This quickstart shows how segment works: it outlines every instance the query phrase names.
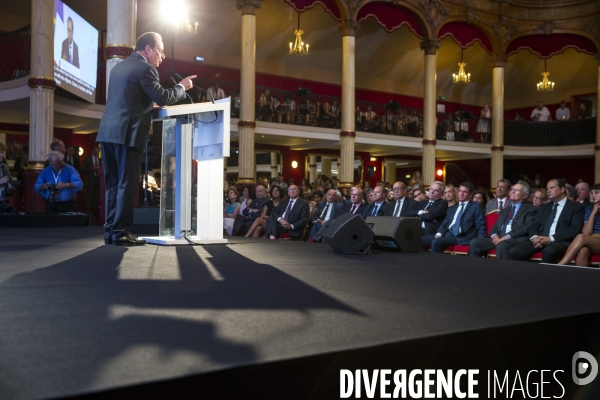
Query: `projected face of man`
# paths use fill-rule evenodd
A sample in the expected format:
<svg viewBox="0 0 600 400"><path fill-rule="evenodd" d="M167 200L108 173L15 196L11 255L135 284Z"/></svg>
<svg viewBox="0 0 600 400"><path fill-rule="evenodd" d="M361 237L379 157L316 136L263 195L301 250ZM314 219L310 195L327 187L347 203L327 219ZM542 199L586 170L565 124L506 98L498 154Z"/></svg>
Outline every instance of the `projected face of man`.
<svg viewBox="0 0 600 400"><path fill-rule="evenodd" d="M73 23L72 19L69 18L67 22L68 39L68 43L71 44L73 41Z"/></svg>

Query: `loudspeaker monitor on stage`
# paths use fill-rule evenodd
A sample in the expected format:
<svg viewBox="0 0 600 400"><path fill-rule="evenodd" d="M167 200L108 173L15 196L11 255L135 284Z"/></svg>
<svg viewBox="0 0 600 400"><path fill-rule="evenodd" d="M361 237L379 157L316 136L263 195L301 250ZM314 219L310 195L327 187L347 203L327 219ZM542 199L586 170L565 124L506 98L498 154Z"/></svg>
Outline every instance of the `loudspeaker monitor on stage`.
<svg viewBox="0 0 600 400"><path fill-rule="evenodd" d="M373 241L374 235L369 227L360 215L347 213L341 215L330 223L323 234L324 241L329 244L336 253L342 253L348 255L353 255L362 254L367 250Z"/></svg>
<svg viewBox="0 0 600 400"><path fill-rule="evenodd" d="M421 244L422 234L420 218L404 217L379 216L377 217L367 217L366 223L373 231L375 243L382 249L403 252L419 252Z"/></svg>

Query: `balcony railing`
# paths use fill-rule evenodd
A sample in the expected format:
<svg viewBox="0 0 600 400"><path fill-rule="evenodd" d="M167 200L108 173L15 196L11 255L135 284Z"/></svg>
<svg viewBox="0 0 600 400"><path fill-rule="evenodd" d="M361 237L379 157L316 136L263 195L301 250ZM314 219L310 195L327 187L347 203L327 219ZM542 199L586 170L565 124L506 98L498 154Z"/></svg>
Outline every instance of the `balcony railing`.
<svg viewBox="0 0 600 400"><path fill-rule="evenodd" d="M563 146L587 144L594 144L596 141L596 118L588 118L565 121L541 122L517 121L508 120L504 121L504 144L511 146L520 146L524 147L535 146Z"/></svg>
<svg viewBox="0 0 600 400"><path fill-rule="evenodd" d="M31 35L31 29L29 26L18 30L0 35L0 54L4 54L0 63L0 81L6 81L13 80L25 77L30 74Z"/></svg>

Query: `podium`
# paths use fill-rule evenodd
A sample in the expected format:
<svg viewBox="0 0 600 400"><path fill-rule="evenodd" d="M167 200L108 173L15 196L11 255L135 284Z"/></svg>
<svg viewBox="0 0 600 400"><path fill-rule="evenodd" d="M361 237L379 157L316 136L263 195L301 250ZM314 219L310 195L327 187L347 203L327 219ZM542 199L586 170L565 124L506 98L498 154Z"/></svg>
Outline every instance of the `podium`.
<svg viewBox="0 0 600 400"><path fill-rule="evenodd" d="M228 243L223 237L223 178L224 164L223 157L230 156L230 99L226 98L210 103L187 104L161 108L154 111L152 121L162 121L162 152L159 237L143 237L148 243L161 245ZM194 162L198 164L193 168Z"/></svg>

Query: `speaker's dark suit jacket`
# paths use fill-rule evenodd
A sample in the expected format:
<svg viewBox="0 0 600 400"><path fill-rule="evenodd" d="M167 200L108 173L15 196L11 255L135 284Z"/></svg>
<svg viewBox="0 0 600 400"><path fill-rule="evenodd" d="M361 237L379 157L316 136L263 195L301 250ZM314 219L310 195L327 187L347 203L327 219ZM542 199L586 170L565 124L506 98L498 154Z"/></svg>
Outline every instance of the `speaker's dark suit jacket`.
<svg viewBox="0 0 600 400"><path fill-rule="evenodd" d="M547 263L555 263L559 261L565 253L570 243L581 231L583 227L584 211L584 207L579 203L574 202L567 199L557 222L553 242L549 244L542 249L542 262ZM542 236L546 222L550 217L553 206L553 202L549 202L541 206L538 210L536 218L534 223L527 233L530 238L535 235ZM527 259L540 250L535 248L529 239L520 244L511 248L509 254L511 259L523 260Z"/></svg>
<svg viewBox="0 0 600 400"><path fill-rule="evenodd" d="M363 215L363 211L367 208L368 204L363 203L362 202L354 213L354 214ZM346 213L350 213L351 210L353 205L352 203L348 203L343 205L341 212L342 214Z"/></svg>
<svg viewBox="0 0 600 400"><path fill-rule="evenodd" d="M393 211L389 209L389 204L388 204L384 202L379 206L376 216L390 216ZM364 210L362 214L363 219L365 219L369 216L372 216L372 213L375 206L375 203L372 204L367 206Z"/></svg>
<svg viewBox="0 0 600 400"><path fill-rule="evenodd" d="M272 235L276 236L281 233L288 233L292 239L302 240L304 229L307 224L309 217L309 207L307 202L299 198L297 198L294 202L293 206L287 218L288 222L293 225L293 229L285 229L279 224L278 219L283 217L290 201L289 199L282 201L268 219L267 222L266 236Z"/></svg>
<svg viewBox="0 0 600 400"><path fill-rule="evenodd" d="M70 39L66 38L62 43L62 47L61 58L66 61L69 62L69 52L68 45L69 47L68 40ZM73 44L73 60L72 65L73 65L78 68L80 68L79 62L78 51L78 47L74 41L73 40L72 46Z"/></svg>
<svg viewBox="0 0 600 400"><path fill-rule="evenodd" d="M430 206L428 206L429 201L427 200L419 202L417 208L408 212L407 217L419 217L425 224L423 235L428 235L437 233L438 230L447 213L448 207L447 201L442 199L438 199ZM418 215L418 211L427 209L428 212Z"/></svg>
<svg viewBox="0 0 600 400"><path fill-rule="evenodd" d="M178 85L171 89L163 89L160 84L157 70L145 60L143 56L135 52L131 56L113 67L110 75L106 105L100 124L96 141L101 143L104 163L106 191L106 213L105 236L112 234L115 238L127 232L133 227L133 206L135 189L138 184L142 158L151 122L151 112L155 102L160 106L173 104L185 97L184 87Z"/></svg>
<svg viewBox="0 0 600 400"><path fill-rule="evenodd" d="M400 217L408 216L409 213L414 212L417 208L419 202L416 201L407 197L402 200L402 207L400 211ZM396 207L397 200L394 200L388 204L389 212L389 216L394 216L394 212Z"/></svg>
<svg viewBox="0 0 600 400"><path fill-rule="evenodd" d="M524 242L529 240L529 231L534 225L538 209L532 203L521 203L516 215L513 220L509 234L510 238L501 242L496 246L490 238L495 235L502 237L502 228L508 222L512 207L505 208L500 212L497 220L490 232L489 237L483 238L476 238L472 240L469 245L469 255L480 257L489 251L495 249L497 259L509 259L509 252L510 248Z"/></svg>

